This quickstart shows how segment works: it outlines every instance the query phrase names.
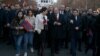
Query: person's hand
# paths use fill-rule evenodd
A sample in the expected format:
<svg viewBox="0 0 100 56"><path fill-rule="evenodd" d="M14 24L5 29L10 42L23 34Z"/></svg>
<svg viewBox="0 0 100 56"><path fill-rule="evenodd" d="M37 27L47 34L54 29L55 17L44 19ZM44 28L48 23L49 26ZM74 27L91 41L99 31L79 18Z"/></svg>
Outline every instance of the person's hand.
<svg viewBox="0 0 100 56"><path fill-rule="evenodd" d="M23 27L19 27L19 29L23 29Z"/></svg>
<svg viewBox="0 0 100 56"><path fill-rule="evenodd" d="M20 28L16 27L14 28L17 30Z"/></svg>
<svg viewBox="0 0 100 56"><path fill-rule="evenodd" d="M46 20L49 21L49 19Z"/></svg>
<svg viewBox="0 0 100 56"><path fill-rule="evenodd" d="M75 27L76 30L79 30L79 27Z"/></svg>
<svg viewBox="0 0 100 56"><path fill-rule="evenodd" d="M9 27L10 25L8 22L5 26L4 24L4 27Z"/></svg>
<svg viewBox="0 0 100 56"><path fill-rule="evenodd" d="M57 25L61 25L61 23L57 23Z"/></svg>
<svg viewBox="0 0 100 56"><path fill-rule="evenodd" d="M47 25L47 23L44 23L44 25Z"/></svg>
<svg viewBox="0 0 100 56"><path fill-rule="evenodd" d="M54 24L55 25L58 23L55 21Z"/></svg>
<svg viewBox="0 0 100 56"><path fill-rule="evenodd" d="M20 30L24 28L22 27L15 27L15 29L19 30L20 28Z"/></svg>
<svg viewBox="0 0 100 56"><path fill-rule="evenodd" d="M75 22L72 20L70 20L70 23L73 24Z"/></svg>
<svg viewBox="0 0 100 56"><path fill-rule="evenodd" d="M9 25L11 24L7 23L7 27L11 26Z"/></svg>

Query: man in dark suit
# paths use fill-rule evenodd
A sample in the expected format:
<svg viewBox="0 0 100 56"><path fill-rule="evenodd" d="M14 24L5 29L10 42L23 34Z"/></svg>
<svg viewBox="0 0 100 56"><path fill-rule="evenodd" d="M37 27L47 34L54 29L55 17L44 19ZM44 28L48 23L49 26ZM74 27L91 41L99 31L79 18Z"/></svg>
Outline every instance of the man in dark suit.
<svg viewBox="0 0 100 56"><path fill-rule="evenodd" d="M62 14L66 14L65 5L61 5L60 8L59 13Z"/></svg>
<svg viewBox="0 0 100 56"><path fill-rule="evenodd" d="M10 24L11 22L10 17L10 13L9 15L10 11L10 9L7 5L4 9L4 10L3 14L4 12L3 17L3 28L4 26L3 30L4 32L3 33L4 41L8 43L6 44L10 44L10 39L9 41L10 37Z"/></svg>
<svg viewBox="0 0 100 56"><path fill-rule="evenodd" d="M70 40L68 27L68 22L70 15L71 17L71 12L69 7L66 7L65 13L66 11L65 15L66 27L65 25L66 30L65 28L66 33L65 46L66 49L68 49L68 44Z"/></svg>
<svg viewBox="0 0 100 56"><path fill-rule="evenodd" d="M66 15L69 16L71 15L71 11L70 7L66 7L65 12Z"/></svg>
<svg viewBox="0 0 100 56"><path fill-rule="evenodd" d="M82 34L82 39L84 43L85 44L86 44L87 32L87 20L88 22L87 17L87 11L83 11L81 16L82 18L82 26L83 24L82 29L83 29L82 33L83 35Z"/></svg>
<svg viewBox="0 0 100 56"><path fill-rule="evenodd" d="M80 40L81 38L82 24L81 17L79 16L79 12L77 10L73 10L73 15L70 17L68 26L69 28L71 40L71 50L72 56L76 56L77 42L80 44L81 44Z"/></svg>
<svg viewBox="0 0 100 56"><path fill-rule="evenodd" d="M10 6L10 10L8 14L9 14L9 24L11 25L12 20L16 17L16 11L14 6L12 6L14 5ZM9 33L9 39L11 45L12 43L13 47L15 43L14 40L12 30L10 27L9 31L10 35Z"/></svg>
<svg viewBox="0 0 100 56"><path fill-rule="evenodd" d="M64 17L67 16L66 11L65 5L61 5L59 10L59 14L63 15ZM61 42L60 47L62 48L66 47L67 44L63 44L66 43L68 39L66 41L65 39ZM64 37L68 38L67 37L66 25L62 26L66 29L63 29L64 31L63 35L64 33ZM63 18L63 19L65 22L67 18Z"/></svg>
<svg viewBox="0 0 100 56"><path fill-rule="evenodd" d="M1 37L3 32L2 29L3 31L2 25L3 21L2 23L3 19L3 10L1 6L0 7L0 37Z"/></svg>
<svg viewBox="0 0 100 56"><path fill-rule="evenodd" d="M95 26L96 34L96 48L97 46L96 51L96 56L100 56L100 14L99 14L95 22Z"/></svg>
<svg viewBox="0 0 100 56"><path fill-rule="evenodd" d="M54 53L58 54L59 52L59 48L62 42L65 37L64 36L64 27L63 27L65 23L64 20L64 15L60 14L58 8L55 8L54 11L53 18L52 18L50 23L51 25L51 35L52 33L51 41L52 45L51 43L51 56L54 56Z"/></svg>
<svg viewBox="0 0 100 56"><path fill-rule="evenodd" d="M48 47L50 48L52 43L51 42L51 29L52 27L50 23L53 17L53 9L54 9L52 5L50 5L48 9L48 14L47 15L49 22L48 21L48 26L47 37Z"/></svg>
<svg viewBox="0 0 100 56"><path fill-rule="evenodd" d="M92 48L92 41L94 37L94 34L93 29L94 25L93 25L95 21L95 18L94 18L92 9L89 9L87 13L87 34L86 32L87 36L86 38L85 42L86 40L85 47L86 47L85 52L87 55L88 50Z"/></svg>
<svg viewBox="0 0 100 56"><path fill-rule="evenodd" d="M97 11L93 11L93 18L92 22L93 20L92 24L92 28L93 36L91 44L91 48L93 52L92 56L96 56L96 44L97 32L95 26L96 28L96 20L98 19L99 13Z"/></svg>
<svg viewBox="0 0 100 56"><path fill-rule="evenodd" d="M11 8L11 9L9 13L10 19L10 24L12 21L16 16L16 11L14 6L13 5L9 7Z"/></svg>

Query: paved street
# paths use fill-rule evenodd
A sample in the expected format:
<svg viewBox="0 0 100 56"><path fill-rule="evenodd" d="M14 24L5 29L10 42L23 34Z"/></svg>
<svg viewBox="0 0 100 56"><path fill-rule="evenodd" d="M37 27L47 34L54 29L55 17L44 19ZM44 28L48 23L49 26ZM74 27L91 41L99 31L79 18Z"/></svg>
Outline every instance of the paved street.
<svg viewBox="0 0 100 56"><path fill-rule="evenodd" d="M1 44L0 45L0 56L14 56L15 54L15 50L11 45L7 45L3 43ZM70 50L68 49L61 49L60 52L60 54L55 54L55 56L72 56L70 54ZM77 56L88 56L92 56L91 53L92 55L92 51L90 49L89 52L88 51L87 55L84 53L84 46L82 46L82 50L83 50L82 52L77 51ZM28 51L28 56L37 56L37 51L36 49L34 53L30 53L30 51ZM50 49L46 49L45 52L45 56L50 56ZM23 54L20 55L23 56ZM70 46L69 45L69 47L70 47ZM22 51L22 53L23 53L23 52Z"/></svg>

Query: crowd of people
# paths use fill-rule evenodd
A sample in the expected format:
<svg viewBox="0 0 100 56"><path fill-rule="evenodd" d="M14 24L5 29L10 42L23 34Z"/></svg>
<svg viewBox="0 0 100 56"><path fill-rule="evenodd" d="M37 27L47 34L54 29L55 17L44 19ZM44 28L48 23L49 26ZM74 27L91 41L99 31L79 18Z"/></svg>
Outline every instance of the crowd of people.
<svg viewBox="0 0 100 56"><path fill-rule="evenodd" d="M28 46L30 50L33 54L35 48L36 50L37 48L38 52L37 54L40 56L44 56L44 51L46 48L50 48L51 52L51 56L56 56L53 54L59 54L60 49L63 48L69 49L70 48L70 53L72 56L76 56L76 52L77 50L81 52L83 51L82 48L82 46L85 46L85 51L83 52L87 53L89 49L92 49L93 53L92 55L95 56L100 56L100 38L100 12L99 12L96 10L93 11L92 9L83 10L79 9L72 9L69 7L65 7L64 5L60 5L60 7L55 7L52 5L50 5L47 9L46 7L42 7L41 9L36 8L38 7L33 8L32 6L23 6L25 7L18 5L20 4L11 5L7 5L3 3L1 4L0 5L0 39L1 39L0 41L2 41L8 44L10 44L15 47L16 52L15 56L20 56L20 53L22 46L24 50L24 56L28 56L27 55ZM69 42L71 46L69 47Z"/></svg>

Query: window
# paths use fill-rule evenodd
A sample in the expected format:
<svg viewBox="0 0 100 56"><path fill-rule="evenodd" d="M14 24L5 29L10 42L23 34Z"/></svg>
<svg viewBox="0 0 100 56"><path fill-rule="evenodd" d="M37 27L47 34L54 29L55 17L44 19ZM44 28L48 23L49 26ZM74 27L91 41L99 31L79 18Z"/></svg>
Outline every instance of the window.
<svg viewBox="0 0 100 56"><path fill-rule="evenodd" d="M44 1L47 3L48 3L48 0Z"/></svg>
<svg viewBox="0 0 100 56"><path fill-rule="evenodd" d="M50 1L48 0L41 0L41 3L48 3Z"/></svg>
<svg viewBox="0 0 100 56"><path fill-rule="evenodd" d="M41 0L41 3L43 3L43 0Z"/></svg>

